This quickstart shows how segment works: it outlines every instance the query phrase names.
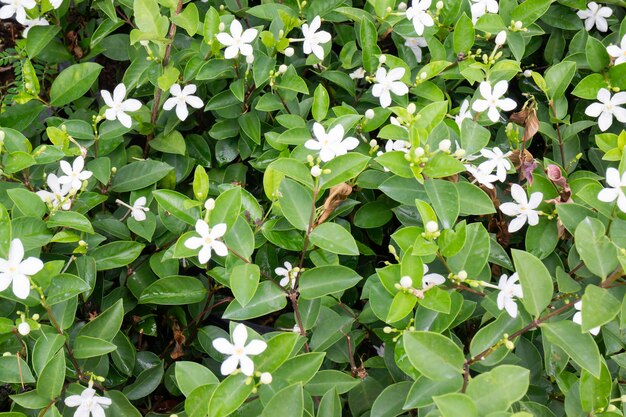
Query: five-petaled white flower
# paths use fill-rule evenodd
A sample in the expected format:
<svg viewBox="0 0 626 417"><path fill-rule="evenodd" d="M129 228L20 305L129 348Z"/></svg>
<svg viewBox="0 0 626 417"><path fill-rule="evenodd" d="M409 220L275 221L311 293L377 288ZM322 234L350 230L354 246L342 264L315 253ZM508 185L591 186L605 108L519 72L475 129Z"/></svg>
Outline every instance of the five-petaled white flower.
<svg viewBox="0 0 626 417"><path fill-rule="evenodd" d="M187 105L197 109L202 108L204 104L200 98L194 95L197 89L196 85L192 84L188 84L183 89L178 83L171 86L169 91L172 96L166 100L163 106L164 110L168 111L175 107L176 107L176 116L182 121L186 120L189 114L187 107Z"/></svg>
<svg viewBox="0 0 626 417"><path fill-rule="evenodd" d="M497 296L497 305L499 310L505 309L508 314L513 318L517 317L518 311L518 307L515 301L515 296L519 299L523 298L523 293L521 285L517 283L519 279L517 272L508 277L505 274L501 275L498 285L500 291Z"/></svg>
<svg viewBox="0 0 626 417"><path fill-rule="evenodd" d="M190 237L183 243L186 247L193 250L201 248L198 254L198 257L200 264L205 264L210 260L213 249L218 256L225 256L228 254L228 250L225 244L219 240L226 233L227 225L224 223L220 223L211 228L209 226L204 220L198 219L195 225L195 230L201 237Z"/></svg>
<svg viewBox="0 0 626 417"><path fill-rule="evenodd" d="M428 265L424 264L423 266L423 270L422 287L424 288L443 284L447 280L442 275L435 273L428 273L429 269Z"/></svg>
<svg viewBox="0 0 626 417"><path fill-rule="evenodd" d="M321 26L321 20L320 16L316 16L311 22L310 24L304 23L301 28L304 37L303 44L303 52L308 55L312 53L319 59L323 61L324 55L324 48L320 45L330 42L332 38L330 33L322 30L319 30Z"/></svg>
<svg viewBox="0 0 626 417"><path fill-rule="evenodd" d="M406 38L404 45L408 47L413 52L418 63L422 61L422 52L421 48L427 47L427 43L425 38L421 37L414 38Z"/></svg>
<svg viewBox="0 0 626 417"><path fill-rule="evenodd" d="M585 29L588 31L592 30L595 25L599 31L604 32L608 31L608 24L606 19L612 15L612 9L608 7L603 7L595 2L589 2L586 10L581 10L577 12L578 17L585 21Z"/></svg>
<svg viewBox="0 0 626 417"><path fill-rule="evenodd" d="M92 176L92 172L84 169L84 159L82 156L78 156L71 165L68 161L62 160L60 162L60 167L65 175L58 178L58 181L60 185L70 184L72 189L77 191L81 189L82 185L82 182L88 179Z"/></svg>
<svg viewBox="0 0 626 417"><path fill-rule="evenodd" d="M215 339L212 344L215 349L221 353L230 356L222 363L220 371L224 375L228 375L234 372L240 364L242 373L247 376L251 376L254 371L254 362L247 356L257 355L263 352L267 348L267 344L261 340L253 340L246 345L248 336L246 327L240 323L235 328L232 335L232 343L224 338Z"/></svg>
<svg viewBox="0 0 626 417"><path fill-rule="evenodd" d="M122 125L127 128L131 128L132 124L132 119L126 112L135 112L141 108L142 104L139 100L133 99L125 100L126 94L126 88L123 83L119 83L115 88L112 96L109 91L101 90L101 95L105 103L109 108L105 110L105 116L107 120L119 120Z"/></svg>
<svg viewBox="0 0 626 417"><path fill-rule="evenodd" d="M504 182L506 178L507 172L512 166L507 157L511 155L511 152L503 153L498 147L494 147L492 150L484 149L480 150L481 155L488 160L486 160L478 165L478 170L482 171L487 174L491 174L495 169L497 178L500 182Z"/></svg>
<svg viewBox="0 0 626 417"><path fill-rule="evenodd" d="M71 183L68 183L61 185L58 178L54 173L49 173L46 179L48 187L51 191L41 190L36 193L42 200L54 209L58 209L59 207L64 210L69 210L71 207L71 200L69 197L70 192L72 189Z"/></svg>
<svg viewBox="0 0 626 417"><path fill-rule="evenodd" d="M483 99L478 99L473 103L472 108L474 111L481 112L488 110L488 117L494 123L498 121L500 115L498 109L509 111L513 110L517 105L513 99L507 98L502 99L501 97L505 94L508 88L508 81L502 80L494 84L493 89L489 82L485 81L480 83L479 90Z"/></svg>
<svg viewBox="0 0 626 417"><path fill-rule="evenodd" d="M378 97L383 108L388 107L392 102L390 92L392 92L396 95L401 96L408 94L409 90L407 86L404 82L400 81L405 73L405 69L401 67L391 69L388 73L385 68L381 67L377 69L375 77L375 83L373 87L372 93L374 97Z"/></svg>
<svg viewBox="0 0 626 417"><path fill-rule="evenodd" d="M79 395L72 395L66 398L65 401L66 406L71 407L78 407L74 414L74 417L105 417L104 409L111 405L112 401L110 398L95 396L96 392L91 386L83 390L84 391Z"/></svg>
<svg viewBox="0 0 626 417"><path fill-rule="evenodd" d="M49 22L44 18L39 17L39 18L32 19L26 18L23 24L25 27L22 33L22 38L27 38L28 34L28 33L32 27L39 26L49 26Z"/></svg>
<svg viewBox="0 0 626 417"><path fill-rule="evenodd" d="M117 199L116 202L121 205L129 209L132 217L138 222L146 220L146 212L151 210L145 206L147 201L146 196L141 196L135 200L135 202L131 205L127 204L121 200Z"/></svg>
<svg viewBox="0 0 626 417"><path fill-rule="evenodd" d="M461 129L463 120L467 119L471 119L472 117L471 113L469 109L469 100L465 99L461 104L459 111L459 112L455 117L455 122Z"/></svg>
<svg viewBox="0 0 626 417"><path fill-rule="evenodd" d="M497 181L498 177L490 173L484 172L469 164L466 164L465 167L468 172L473 176L476 182L490 189L494 189L493 183Z"/></svg>
<svg viewBox="0 0 626 417"><path fill-rule="evenodd" d="M291 263L287 261L284 262L284 267L279 267L275 268L275 273L283 278L280 280L279 285L285 288L288 284L292 288L294 288L296 275L293 267Z"/></svg>
<svg viewBox="0 0 626 417"><path fill-rule="evenodd" d="M471 8L472 20L475 24L479 18L487 13L491 13L496 14L499 10L499 4L497 0L472 0Z"/></svg>
<svg viewBox="0 0 626 417"><path fill-rule="evenodd" d="M618 207L622 212L626 213L626 196L624 192L624 187L626 187L626 172L620 176L619 171L615 168L611 167L607 169L606 176L606 182L609 187L602 189L598 194L597 199L603 202L611 202L617 199L617 203Z"/></svg>
<svg viewBox="0 0 626 417"><path fill-rule="evenodd" d="M38 4L33 0L0 0L0 2L5 4L0 9L0 19L8 19L15 15L16 20L21 24L25 24L27 18L26 14L26 10L34 7Z"/></svg>
<svg viewBox="0 0 626 417"><path fill-rule="evenodd" d="M406 16L408 20L412 21L416 33L421 36L424 32L425 27L430 27L434 26L434 21L432 17L428 12L428 10L431 5L432 1L430 0L413 0L412 7L409 7L406 11Z"/></svg>
<svg viewBox="0 0 626 417"><path fill-rule="evenodd" d="M597 99L600 103L593 103L586 108L585 114L591 117L598 117L598 125L601 131L605 131L610 128L613 122L613 115L620 123L626 123L626 109L618 105L626 104L626 92L619 92L611 97L610 91L605 88L601 88L597 94Z"/></svg>
<svg viewBox="0 0 626 417"><path fill-rule="evenodd" d="M258 29L250 28L243 31L243 27L239 21L235 19L231 22L230 29L230 34L223 32L217 34L216 36L219 42L227 47L224 52L224 58L229 59L235 58L240 54L247 57L253 55L253 49L251 44L256 38L258 34Z"/></svg>
<svg viewBox="0 0 626 417"><path fill-rule="evenodd" d="M24 260L24 248L20 239L13 239L10 244L8 256L8 259L0 258L0 291L3 291L12 284L12 289L15 296L21 299L26 299L30 292L30 282L29 277L37 273L42 269L44 265L42 261L35 257L30 257Z"/></svg>
<svg viewBox="0 0 626 417"><path fill-rule="evenodd" d="M614 58L614 65L618 65L626 62L626 35L624 35L621 40L620 46L614 45L610 45L606 48L609 55Z"/></svg>
<svg viewBox="0 0 626 417"><path fill-rule="evenodd" d="M574 304L574 306L577 311L574 315L572 319L573 322L578 324L582 326L582 301L579 301ZM588 332L595 336L596 335L600 332L601 327L600 326L592 328Z"/></svg>
<svg viewBox="0 0 626 417"><path fill-rule="evenodd" d="M511 195L515 201L515 203L511 202L502 203L500 206L500 210L505 214L516 218L509 223L508 231L512 233L521 229L527 221L530 226L538 225L539 217L538 213L535 209L540 205L543 199L543 194L540 192L535 192L531 194L530 199L528 199L525 191L519 184L513 184L511 188Z"/></svg>
<svg viewBox="0 0 626 417"><path fill-rule="evenodd" d="M327 162L333 159L337 156L343 155L357 147L359 143L358 139L351 137L344 138L344 130L343 125L339 124L331 129L327 133L322 125L316 122L313 126L313 130L315 138L307 140L304 145L307 149L314 150L319 150L320 157L323 162Z"/></svg>

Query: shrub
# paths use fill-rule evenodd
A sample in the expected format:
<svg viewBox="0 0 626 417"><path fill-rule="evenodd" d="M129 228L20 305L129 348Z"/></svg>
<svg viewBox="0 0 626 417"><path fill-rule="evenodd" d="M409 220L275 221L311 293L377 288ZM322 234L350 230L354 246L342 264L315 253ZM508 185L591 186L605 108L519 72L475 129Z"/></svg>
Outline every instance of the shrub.
<svg viewBox="0 0 626 417"><path fill-rule="evenodd" d="M0 234L0 371L2 416L129 417L143 415L228 416L410 416L479 417L622 416L626 315L623 278L626 261L626 106L626 26L622 1L601 4L576 0L415 0L409 5L391 0L286 0L281 2L149 0L73 1L63 0L2 0L1 17Z"/></svg>

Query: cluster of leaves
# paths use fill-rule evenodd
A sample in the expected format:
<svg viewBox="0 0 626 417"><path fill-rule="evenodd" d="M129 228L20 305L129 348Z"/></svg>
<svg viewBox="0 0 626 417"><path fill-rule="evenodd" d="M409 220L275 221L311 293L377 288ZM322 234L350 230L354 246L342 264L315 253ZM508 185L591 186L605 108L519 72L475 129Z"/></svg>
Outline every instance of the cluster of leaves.
<svg viewBox="0 0 626 417"><path fill-rule="evenodd" d="M2 36L2 72L15 75L0 92L0 350L1 416L189 416L398 416L491 417L624 416L626 365L626 173L626 92L626 5L620 0L599 4L577 0L415 0L409 5L393 0L290 0L252 4L245 0L107 0L97 1L1 0L2 24L23 35L12 44Z"/></svg>

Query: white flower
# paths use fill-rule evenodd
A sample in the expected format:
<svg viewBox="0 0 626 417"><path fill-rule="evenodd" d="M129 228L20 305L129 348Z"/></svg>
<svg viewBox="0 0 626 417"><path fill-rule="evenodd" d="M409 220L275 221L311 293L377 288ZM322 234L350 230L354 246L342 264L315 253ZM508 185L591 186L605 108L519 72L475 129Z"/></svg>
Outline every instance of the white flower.
<svg viewBox="0 0 626 417"><path fill-rule="evenodd" d="M463 120L472 118L471 112L469 110L469 100L465 99L461 104L461 106L459 112L455 117L455 121L457 125L458 125L461 129Z"/></svg>
<svg viewBox="0 0 626 417"><path fill-rule="evenodd" d="M39 18L32 19L26 18L23 24L25 27L22 34L23 38L27 38L28 34L28 33L32 27L39 26L49 26L49 22L44 18L39 17Z"/></svg>
<svg viewBox="0 0 626 417"><path fill-rule="evenodd" d="M60 161L60 167L65 175L58 178L58 182L62 185L69 184L73 190L80 190L82 186L82 182L88 179L92 176L92 172L84 169L84 159L82 156L78 156L71 165L67 161L63 160Z"/></svg>
<svg viewBox="0 0 626 417"><path fill-rule="evenodd" d="M505 215L517 217L511 221L507 230L512 233L521 229L526 222L531 226L537 225L539 220L538 213L535 209L540 205L543 199L543 194L540 192L531 193L530 199L528 199L526 193L522 187L517 184L513 184L511 188L511 195L516 203L510 202L504 203L500 205L500 209Z"/></svg>
<svg viewBox="0 0 626 417"><path fill-rule="evenodd" d="M434 26L434 21L428 12L428 8L429 8L431 4L431 0L413 0L412 7L409 7L406 11L406 16L408 20L412 21L415 30L418 35L423 35L425 27L430 27Z"/></svg>
<svg viewBox="0 0 626 417"><path fill-rule="evenodd" d="M385 349L385 343L383 343L379 346L373 345L373 347L379 357L384 357Z"/></svg>
<svg viewBox="0 0 626 417"><path fill-rule="evenodd" d="M323 61L324 55L324 49L321 45L330 42L332 38L330 33L323 31L318 31L321 26L321 20L320 16L316 16L310 24L303 24L301 29L304 37L303 48L303 52L308 55L312 53L319 59Z"/></svg>
<svg viewBox="0 0 626 417"><path fill-rule="evenodd" d="M391 103L390 91L399 96L403 96L409 93L409 89L401 80L405 73L405 69L401 67L392 69L388 72L382 67L377 69L375 77L375 83L373 87L372 93L374 97L378 97L383 108L388 107Z"/></svg>
<svg viewBox="0 0 626 417"><path fill-rule="evenodd" d="M499 10L499 5L497 0L472 0L471 8L472 20L475 24L479 18L487 13L492 13L496 14Z"/></svg>
<svg viewBox="0 0 626 417"><path fill-rule="evenodd" d="M355 149L359 143L358 139L351 137L344 138L344 130L343 125L339 124L331 129L327 133L322 125L316 122L313 126L313 130L315 138L307 140L304 145L307 149L320 151L320 157L323 162L327 162L338 156L346 154L350 150Z"/></svg>
<svg viewBox="0 0 626 417"><path fill-rule="evenodd" d="M505 309L509 315L513 318L517 317L518 311L518 307L515 301L515 296L519 299L523 298L523 293L521 285L517 283L519 279L517 272L508 277L505 274L501 275L498 285L500 291L497 296L497 305L499 310Z"/></svg>
<svg viewBox="0 0 626 417"><path fill-rule="evenodd" d="M104 409L113 403L110 398L95 396L96 391L90 387L84 390L80 395L72 395L66 398L65 401L66 406L71 407L78 407L74 414L74 417L87 417L91 416L96 417L105 417Z"/></svg>
<svg viewBox="0 0 626 417"><path fill-rule="evenodd" d="M227 47L224 52L224 58L229 59L235 58L240 54L244 56L249 56L253 55L253 49L251 44L256 38L258 33L258 29L250 28L243 31L243 27L239 21L235 19L231 22L230 29L230 34L223 32L218 33L216 37L219 42Z"/></svg>
<svg viewBox="0 0 626 417"><path fill-rule="evenodd" d="M608 25L606 18L612 15L612 10L608 7L603 7L595 2L589 2L586 10L581 10L577 12L578 17L585 21L585 29L588 31L592 30L595 25L599 31L604 32L608 31Z"/></svg>
<svg viewBox="0 0 626 417"><path fill-rule="evenodd" d="M208 225L204 220L198 219L195 225L195 230L201 237L189 237L184 243L185 247L193 250L201 248L198 254L198 257L200 264L205 264L210 260L213 249L218 256L225 256L228 254L228 250L225 244L219 240L226 232L227 227L225 223L220 223L211 228Z"/></svg>
<svg viewBox="0 0 626 417"><path fill-rule="evenodd" d="M58 9L61 5L63 2L63 0L51 0L49 1L51 5L54 9Z"/></svg>
<svg viewBox="0 0 626 417"><path fill-rule="evenodd" d="M600 103L593 103L586 108L585 114L591 117L598 117L598 125L601 131L605 131L610 128L613 122L613 115L620 123L626 123L626 109L618 105L626 104L626 92L619 92L611 97L610 91L605 88L601 88L597 94L597 99Z"/></svg>
<svg viewBox="0 0 626 417"><path fill-rule="evenodd" d="M413 282L410 276L402 276L399 283L401 288L407 289L412 288Z"/></svg>
<svg viewBox="0 0 626 417"><path fill-rule="evenodd" d="M26 13L26 9L30 9L36 6L36 2L33 0L0 0L0 3L2 3L5 5L0 8L0 19L7 19L11 18L14 14L17 21L21 24L25 24L27 18Z"/></svg>
<svg viewBox="0 0 626 417"><path fill-rule="evenodd" d="M418 63L422 61L422 52L421 48L427 47L427 43L424 37L417 37L415 38L406 38L404 45L410 48L412 52L413 52Z"/></svg>
<svg viewBox="0 0 626 417"><path fill-rule="evenodd" d="M230 356L222 363L220 371L224 375L228 375L234 372L240 364L242 373L247 376L252 376L254 371L254 363L248 356L261 354L267 348L267 344L261 340L253 340L246 345L248 334L245 326L240 323L235 327L232 337L233 344L224 338L215 339L212 344L217 351L221 353Z"/></svg>
<svg viewBox="0 0 626 417"><path fill-rule="evenodd" d="M626 213L626 196L622 188L626 186L626 172L620 176L619 170L611 167L607 169L606 176L606 182L609 187L602 189L598 194L597 199L603 202L611 202L617 199L617 205L621 211Z"/></svg>
<svg viewBox="0 0 626 417"><path fill-rule="evenodd" d="M468 164L464 166L468 172L474 177L475 181L482 185L483 185L489 189L494 189L493 183L498 180L497 176L490 173L484 172L471 165Z"/></svg>
<svg viewBox="0 0 626 417"><path fill-rule="evenodd" d="M142 196L135 200L131 208L131 214L133 218L137 221L144 221L146 218L146 212L150 210L148 207L145 207L147 200L145 196Z"/></svg>
<svg viewBox="0 0 626 417"><path fill-rule="evenodd" d="M424 288L432 286L439 285L443 284L446 280L442 275L436 273L432 273L428 274L429 268L425 263L423 266L423 273L424 275L422 279L422 287Z"/></svg>
<svg viewBox="0 0 626 417"><path fill-rule="evenodd" d="M284 262L284 267L279 267L275 268L275 273L283 278L280 280L279 285L283 287L287 287L288 285L292 288L294 288L295 284L296 275L293 266L289 261Z"/></svg>
<svg viewBox="0 0 626 417"><path fill-rule="evenodd" d="M501 80L494 85L492 90L491 84L487 81L481 82L479 89L480 93L483 98L475 101L472 106L473 111L482 112L488 110L488 117L494 123L498 121L500 115L498 109L501 109L505 111L512 111L516 106L516 102L509 98L501 99L508 89L508 82L504 80Z"/></svg>
<svg viewBox="0 0 626 417"><path fill-rule="evenodd" d="M173 97L168 98L163 105L164 110L169 111L176 106L176 115L182 122L187 118L189 113L187 108L187 104L196 109L202 108L204 104L202 100L198 97L193 95L196 91L197 87L193 84L188 84L183 88L178 84L173 84L170 89L170 93Z"/></svg>
<svg viewBox="0 0 626 417"><path fill-rule="evenodd" d="M71 199L67 197L72 189L71 183L68 183L61 185L58 178L55 174L51 173L46 178L48 187L51 191L41 190L36 192L37 195L54 209L58 209L59 207L64 210L69 210L71 207Z"/></svg>
<svg viewBox="0 0 626 417"><path fill-rule="evenodd" d="M484 149L480 150L480 152L487 160L478 165L478 170L482 171L487 174L491 174L495 169L497 178L501 183L506 180L507 171L513 167L507 158L512 152L503 153L498 147L494 147L492 150Z"/></svg>
<svg viewBox="0 0 626 417"><path fill-rule="evenodd" d="M361 79L365 77L366 73L364 68L363 67L359 67L351 73L349 75L351 79Z"/></svg>
<svg viewBox="0 0 626 417"><path fill-rule="evenodd" d="M23 336L26 336L30 333L31 329L31 328L28 322L24 321L23 320L17 327L18 333Z"/></svg>
<svg viewBox="0 0 626 417"><path fill-rule="evenodd" d="M121 83L114 88L113 95L105 90L101 90L101 95L105 103L109 107L105 112L105 116L107 120L119 120L124 127L131 128L132 124L132 119L126 112L134 112L140 109L142 105L140 101L135 99L131 99L125 100L126 92L125 84Z"/></svg>
<svg viewBox="0 0 626 417"><path fill-rule="evenodd" d="M619 47L615 45L610 45L606 48L609 55L615 59L614 64L617 65L626 62L626 34L622 38L622 39Z"/></svg>
<svg viewBox="0 0 626 417"><path fill-rule="evenodd" d="M384 152L382 150L377 152L377 157L387 152L400 151L405 153L409 152L411 146L409 142L401 140L395 140L395 141L390 139L385 143Z"/></svg>
<svg viewBox="0 0 626 417"><path fill-rule="evenodd" d="M582 301L579 301L574 304L574 306L577 311L574 315L572 319L573 322L578 324L582 326ZM600 326L592 328L588 332L595 336L596 335L600 332L601 327Z"/></svg>
<svg viewBox="0 0 626 417"><path fill-rule="evenodd" d="M5 291L12 283L12 289L15 296L21 299L26 299L30 292L30 282L29 277L37 273L43 268L44 264L40 259L34 257L30 257L24 260L24 248L20 239L13 239L10 244L8 256L8 259L0 258L0 291Z"/></svg>
<svg viewBox="0 0 626 417"><path fill-rule="evenodd" d="M507 33L504 29L497 34L497 35L495 39L495 44L499 46L503 46L505 44L507 37Z"/></svg>

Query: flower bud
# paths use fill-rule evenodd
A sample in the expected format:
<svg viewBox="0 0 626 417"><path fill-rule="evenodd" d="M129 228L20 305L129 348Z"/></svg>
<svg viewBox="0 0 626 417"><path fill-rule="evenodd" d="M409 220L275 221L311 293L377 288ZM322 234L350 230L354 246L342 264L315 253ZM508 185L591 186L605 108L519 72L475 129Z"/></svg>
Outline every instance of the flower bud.
<svg viewBox="0 0 626 417"><path fill-rule="evenodd" d="M407 111L411 114L415 113L416 109L417 111L415 103L409 103L409 105L407 107Z"/></svg>
<svg viewBox="0 0 626 417"><path fill-rule="evenodd" d="M380 55L378 59L378 60L380 64L384 64L386 61L386 56L384 55Z"/></svg>
<svg viewBox="0 0 626 417"><path fill-rule="evenodd" d="M403 276L400 280L400 286L403 288L411 288L413 283L411 278L408 276Z"/></svg>
<svg viewBox="0 0 626 417"><path fill-rule="evenodd" d="M465 270L461 270L457 275L459 279L463 281L467 279L468 275L466 271Z"/></svg>
<svg viewBox="0 0 626 417"><path fill-rule="evenodd" d="M445 139L441 141L438 146L439 150L443 152L447 152L450 150L451 146L451 142L449 139Z"/></svg>
<svg viewBox="0 0 626 417"><path fill-rule="evenodd" d="M460 148L456 150L454 154L456 157L460 158L464 156L466 152L464 149Z"/></svg>
<svg viewBox="0 0 626 417"><path fill-rule="evenodd" d="M513 26L514 26L515 29L518 30L522 29L523 25L524 24L520 21L515 21Z"/></svg>
<svg viewBox="0 0 626 417"><path fill-rule="evenodd" d="M36 313L32 315L32 319L35 321L38 321L40 319L40 315Z"/></svg>
<svg viewBox="0 0 626 417"><path fill-rule="evenodd" d="M414 150L415 157L422 157L425 153L424 149L421 147L419 147Z"/></svg>
<svg viewBox="0 0 626 417"><path fill-rule="evenodd" d="M204 204L205 209L208 211L212 211L215 207L215 200L212 198L208 198Z"/></svg>
<svg viewBox="0 0 626 417"><path fill-rule="evenodd" d="M219 31L222 32L225 30L225 24L222 22L221 22L218 27Z"/></svg>
<svg viewBox="0 0 626 417"><path fill-rule="evenodd" d="M427 78L427 73L425 72L421 72L419 75L420 80L426 80Z"/></svg>
<svg viewBox="0 0 626 417"><path fill-rule="evenodd" d="M507 34L505 30L501 30L496 37L495 41L496 45L501 46L505 44L507 38Z"/></svg>
<svg viewBox="0 0 626 417"><path fill-rule="evenodd" d="M371 139L373 140L370 140L369 144L371 148L373 148L377 146L378 146L378 144L376 140L375 139Z"/></svg>
<svg viewBox="0 0 626 417"><path fill-rule="evenodd" d="M251 55L246 56L246 63L249 64L253 64L254 60L254 55L251 54Z"/></svg>
<svg viewBox="0 0 626 417"><path fill-rule="evenodd" d="M318 177L321 175L322 175L322 169L318 166L320 165L314 165L311 169L310 171L312 176L317 178Z"/></svg>
<svg viewBox="0 0 626 417"><path fill-rule="evenodd" d="M366 109L365 115L366 119L370 120L374 118L375 117L375 113L373 109L368 109L367 111Z"/></svg>
<svg viewBox="0 0 626 417"><path fill-rule="evenodd" d="M533 77L532 76L532 71L528 69L523 72L524 77L529 78Z"/></svg>
<svg viewBox="0 0 626 417"><path fill-rule="evenodd" d="M436 4L436 9L439 10L443 9L444 5L443 1L438 1Z"/></svg>
<svg viewBox="0 0 626 417"><path fill-rule="evenodd" d="M283 29L280 29L278 35L279 39L284 37L285 33Z"/></svg>
<svg viewBox="0 0 626 417"><path fill-rule="evenodd" d="M30 325L26 322L24 321L17 326L17 329L20 335L25 336L26 336L30 333L31 329Z"/></svg>
<svg viewBox="0 0 626 417"><path fill-rule="evenodd" d="M402 2L398 4L398 10L402 12L407 10L407 4L404 2Z"/></svg>
<svg viewBox="0 0 626 417"><path fill-rule="evenodd" d="M272 375L268 372L263 372L260 377L260 380L261 384L267 385L272 383Z"/></svg>
<svg viewBox="0 0 626 417"><path fill-rule="evenodd" d="M383 328L383 332L386 334L388 334L392 333L393 329L389 326L386 326Z"/></svg>
<svg viewBox="0 0 626 417"><path fill-rule="evenodd" d="M279 66L278 72L282 74L283 74L288 70L288 66L284 64L283 64Z"/></svg>
<svg viewBox="0 0 626 417"><path fill-rule="evenodd" d="M288 57L290 57L294 55L294 48L290 47L289 47L284 50L284 54Z"/></svg>
<svg viewBox="0 0 626 417"><path fill-rule="evenodd" d="M425 226L426 232L430 233L434 233L438 231L438 223L435 221L428 221Z"/></svg>
<svg viewBox="0 0 626 417"><path fill-rule="evenodd" d="M299 326L297 324L293 326L292 331L294 333L301 334L301 330Z"/></svg>

